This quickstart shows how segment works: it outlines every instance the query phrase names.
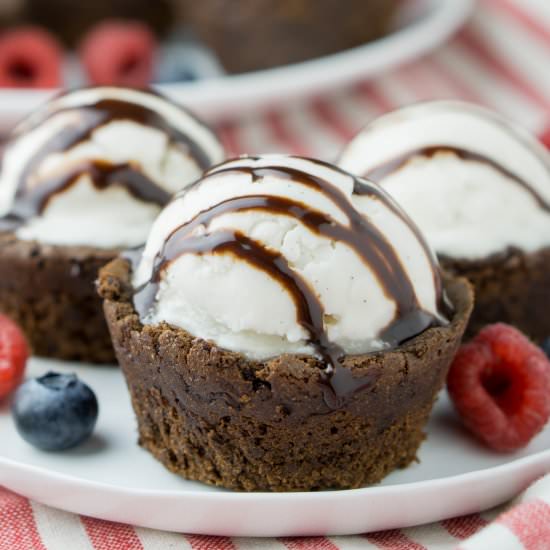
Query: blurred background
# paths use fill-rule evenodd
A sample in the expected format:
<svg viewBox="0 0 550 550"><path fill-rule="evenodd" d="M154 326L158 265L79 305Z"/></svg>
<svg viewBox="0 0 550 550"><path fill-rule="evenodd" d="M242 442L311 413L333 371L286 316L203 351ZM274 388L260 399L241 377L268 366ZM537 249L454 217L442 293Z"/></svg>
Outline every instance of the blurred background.
<svg viewBox="0 0 550 550"><path fill-rule="evenodd" d="M546 0L304 0L158 0L100 0L78 3L78 10L70 0L0 0L0 126L4 130L59 88L94 84L157 85L161 91L178 100L218 127L231 153L286 151L333 160L343 145L371 118L404 104L436 98L459 98L490 106L539 134L547 127L550 98L550 3Z"/></svg>

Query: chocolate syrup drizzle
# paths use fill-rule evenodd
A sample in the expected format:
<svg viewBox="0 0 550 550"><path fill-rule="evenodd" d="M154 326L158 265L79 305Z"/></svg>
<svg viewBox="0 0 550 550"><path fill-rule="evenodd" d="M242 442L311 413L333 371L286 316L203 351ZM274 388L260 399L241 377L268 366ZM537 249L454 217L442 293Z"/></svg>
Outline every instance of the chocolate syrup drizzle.
<svg viewBox="0 0 550 550"><path fill-rule="evenodd" d="M44 210L48 202L54 194L59 193L72 186L84 173L89 175L91 181L97 189L105 189L113 183L123 185L131 195L141 200L163 206L169 202L172 195L157 185L130 163L111 164L105 161L94 160L81 162L68 171L56 175L46 180L42 180L33 193L21 195L14 205L10 214L14 218L20 220L28 219L37 215Z"/></svg>
<svg viewBox="0 0 550 550"><path fill-rule="evenodd" d="M370 180L379 183L385 178L401 168L414 157L418 156L429 157L429 158L441 153L448 153L453 154L465 161L472 161L488 165L500 173L520 186L533 197L539 206L544 210L550 212L550 203L543 197L527 182L522 178L494 160L482 154L470 151L463 148L452 146L431 146L408 151L377 166L368 170L364 176Z"/></svg>
<svg viewBox="0 0 550 550"><path fill-rule="evenodd" d="M348 244L373 271L389 299L396 302L395 318L380 336L391 348L435 325L444 324L444 320L422 310L412 284L395 250L380 231L354 208L347 198L339 189L320 177L286 166L251 167L234 165L227 168L215 168L206 175L218 175L225 172L238 172L250 175L253 181L259 181L270 174L313 188L328 197L348 217L349 225L342 225L329 216L293 199L266 195L248 195L225 200L201 212L188 222L176 228L168 237L155 259L151 280L135 291L134 305L142 318L148 313L157 294L162 273L171 262L186 253L202 254L231 253L266 273L281 285L292 298L296 308L297 322L309 333L309 342L326 364L323 374L323 382L326 388L325 401L330 408L339 408L356 392L372 385L374 377L354 378L350 370L342 365L344 350L329 340L324 324L324 308L313 289L288 263L284 256L237 231L222 230L195 237L192 232L199 226L208 227L212 220L226 213L256 210L274 213L295 218L314 232L330 239ZM356 179L354 192L384 199L381 193L367 182ZM439 281L439 272L435 258L425 246L435 279ZM399 210L394 209L407 223L411 223Z"/></svg>
<svg viewBox="0 0 550 550"><path fill-rule="evenodd" d="M55 110L47 109L31 118L28 126L23 125L13 139L15 140L23 133L29 132L46 122L49 118L64 112L71 112L75 114L74 121L65 127L52 138L43 144L27 163L19 178L13 209L7 217L15 223L23 221L42 212L51 197L69 187L76 182L81 174L88 173L97 189L102 189L114 183L124 186L135 198L164 206L170 199L170 195L156 183L143 174L137 165L131 163L115 164L102 161L84 162L79 164L66 175L56 176L31 188L30 178L40 164L47 156L68 150L89 139L94 131L114 121L128 120L149 127L157 128L166 134L171 144L186 148L203 171L211 164L206 152L187 135L172 125L169 121L153 110L137 104L117 99L105 99L89 105Z"/></svg>

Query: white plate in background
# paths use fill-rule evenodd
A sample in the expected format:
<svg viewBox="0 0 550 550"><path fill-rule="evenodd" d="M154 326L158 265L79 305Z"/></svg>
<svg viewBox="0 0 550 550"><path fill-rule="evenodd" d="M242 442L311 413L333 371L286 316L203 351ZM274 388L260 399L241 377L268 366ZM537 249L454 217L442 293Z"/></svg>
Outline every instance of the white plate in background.
<svg viewBox="0 0 550 550"><path fill-rule="evenodd" d="M550 470L550 427L537 436L526 449L513 454L498 454L483 448L462 430L444 393L434 409L428 429L428 437L421 447L419 455L420 462L390 474L381 484L356 490L290 493L241 493L224 490L185 480L169 472L136 444L137 434L126 388L120 370L108 367L89 367L64 362L32 359L28 374L37 376L51 369L63 372L77 372L96 392L100 406L100 415L94 437L78 449L63 453L45 453L32 448L17 435L8 409L0 410L0 485L45 504L75 513L157 529L215 535L240 536L342 535L421 524L487 509L511 498L540 476Z"/></svg>
<svg viewBox="0 0 550 550"><path fill-rule="evenodd" d="M404 0L397 28L385 37L346 51L300 63L238 75L225 75L189 82L158 85L161 91L190 108L209 122L213 122L271 105L276 105L297 97L319 94L352 82L362 80L415 58L433 49L442 43L465 22L475 4L475 0ZM52 95L52 91L17 90L1 89L0 94L0 131L5 130Z"/></svg>

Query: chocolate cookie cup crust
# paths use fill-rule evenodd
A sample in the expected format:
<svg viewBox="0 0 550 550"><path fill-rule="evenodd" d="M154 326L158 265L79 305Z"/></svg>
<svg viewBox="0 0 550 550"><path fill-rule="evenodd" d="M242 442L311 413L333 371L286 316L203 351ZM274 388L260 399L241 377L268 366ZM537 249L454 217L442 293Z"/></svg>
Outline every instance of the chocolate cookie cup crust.
<svg viewBox="0 0 550 550"><path fill-rule="evenodd" d="M470 281L475 291L476 302L466 332L466 338L472 337L485 325L497 322L504 322L515 326L539 343L550 335L550 317L548 310L550 303L550 246L538 251L529 253L515 249L477 261L440 257L440 262L443 269L452 275L464 277Z"/></svg>
<svg viewBox="0 0 550 550"><path fill-rule="evenodd" d="M24 331L34 354L68 360L75 360L98 363L114 363L116 360L100 299L97 295L95 284L99 268L109 262L118 254L118 250L102 250L90 247L49 245L36 242L20 240L12 232L0 232L0 310L18 323Z"/></svg>
<svg viewBox="0 0 550 550"><path fill-rule="evenodd" d="M446 279L446 290L456 310L449 326L431 328L393 351L345 357L343 364L353 375L366 380L367 387L352 395L336 410L328 405L321 363L312 356L284 355L263 361L248 360L242 354L224 350L183 330L164 323L153 326L142 325L131 301L130 262L119 257L100 271L98 286L117 356L128 385L139 428L139 442L170 470L187 478L236 490L294 491L353 488L378 481L395 468L406 466L415 459L417 449L424 437L422 430L460 341L473 305L473 295L470 285L463 279Z"/></svg>

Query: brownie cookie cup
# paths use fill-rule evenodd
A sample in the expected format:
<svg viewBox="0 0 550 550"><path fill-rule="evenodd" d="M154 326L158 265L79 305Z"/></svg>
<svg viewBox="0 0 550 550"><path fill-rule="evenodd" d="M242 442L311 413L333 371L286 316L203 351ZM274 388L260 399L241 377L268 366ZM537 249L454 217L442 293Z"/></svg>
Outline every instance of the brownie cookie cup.
<svg viewBox="0 0 550 550"><path fill-rule="evenodd" d="M404 209L418 225L439 257L443 270L468 278L475 288L476 304L467 333L472 335L485 325L500 321L514 325L538 342L550 335L550 317L547 312L550 302L550 156L541 144L526 132L494 113L472 104L452 101L440 101L413 105L386 115L367 125L345 149L338 163L344 168L380 184Z"/></svg>
<svg viewBox="0 0 550 550"><path fill-rule="evenodd" d="M0 310L18 322L24 330L35 354L45 356L94 362L113 362L115 358L95 285L98 269L117 255L121 249L138 246L144 243L153 220L175 192L200 176L204 169L223 159L223 148L213 133L185 110L152 92L112 87L96 87L71 92L55 98L15 128L5 150L0 177L0 208L3 213L0 224Z"/></svg>
<svg viewBox="0 0 550 550"><path fill-rule="evenodd" d="M139 427L139 442L169 469L185 477L237 490L298 491L356 487L381 480L386 474L413 461L424 435L422 431L467 323L474 298L466 280L449 278L443 286L437 261L412 222L380 188L325 163L302 158L270 155L242 158L219 165L165 207L153 226L142 256L132 262L121 256L100 270L99 288L117 356L128 384Z"/></svg>
<svg viewBox="0 0 550 550"><path fill-rule="evenodd" d="M345 5L336 0L240 0L237 5L233 0L183 0L183 9L186 22L192 26L195 33L217 56L226 70L233 73L257 70L302 61L355 47L384 35L389 29L392 16L396 10L397 4L396 0L347 0Z"/></svg>

